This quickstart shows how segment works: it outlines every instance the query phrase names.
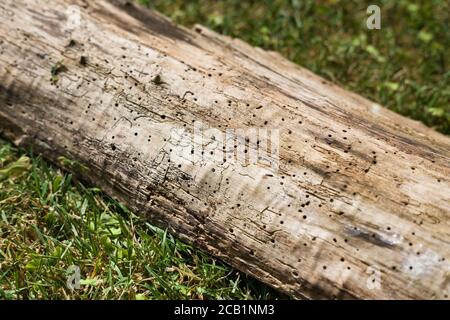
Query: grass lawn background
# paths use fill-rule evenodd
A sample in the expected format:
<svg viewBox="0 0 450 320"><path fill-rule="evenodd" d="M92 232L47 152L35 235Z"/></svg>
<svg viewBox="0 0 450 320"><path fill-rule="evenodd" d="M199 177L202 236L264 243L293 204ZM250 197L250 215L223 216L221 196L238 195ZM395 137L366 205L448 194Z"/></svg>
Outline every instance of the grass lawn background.
<svg viewBox="0 0 450 320"><path fill-rule="evenodd" d="M201 298L210 299L224 298L249 299L286 298L273 290L182 242L166 232L147 223L94 187L88 187L45 162L28 150L17 150L7 141L0 140L0 299L15 299L59 298L136 299ZM198 23L208 26L218 32L240 38L256 46L281 52L285 57L344 87L356 92L408 117L418 120L445 134L450 134L450 73L449 69L450 49L450 2L437 0L419 1L326 1L274 0L270 1L150 0L141 2L171 17L175 22L189 26ZM367 16L366 9L369 4L377 4L381 9L381 30L368 30L365 25ZM66 286L67 268L72 265L80 266L81 273L81 290L70 291Z"/></svg>

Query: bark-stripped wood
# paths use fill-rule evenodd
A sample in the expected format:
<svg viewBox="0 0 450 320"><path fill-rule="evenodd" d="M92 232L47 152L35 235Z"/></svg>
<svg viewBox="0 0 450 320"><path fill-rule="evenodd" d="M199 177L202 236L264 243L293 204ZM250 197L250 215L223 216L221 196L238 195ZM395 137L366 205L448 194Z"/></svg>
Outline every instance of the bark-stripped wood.
<svg viewBox="0 0 450 320"><path fill-rule="evenodd" d="M450 142L448 138L328 82L273 53L254 48L238 40L218 35L200 26L190 30L176 26L160 16L129 4L123 6L103 1L47 1L3 0L0 5L0 127L2 134L20 146L30 146L55 163L61 155L80 164L68 168L160 226L268 284L300 298L447 298L450 290L450 239L449 216L450 190ZM226 160L213 158L224 149L260 153L256 163L236 160L230 151ZM279 130L279 150L274 139L269 143L260 136L266 128L271 135ZM248 128L247 132L236 130L237 139L223 134L230 128ZM199 123L212 130L205 132L193 129ZM77 19L77 10L71 4L79 5L81 20Z"/></svg>

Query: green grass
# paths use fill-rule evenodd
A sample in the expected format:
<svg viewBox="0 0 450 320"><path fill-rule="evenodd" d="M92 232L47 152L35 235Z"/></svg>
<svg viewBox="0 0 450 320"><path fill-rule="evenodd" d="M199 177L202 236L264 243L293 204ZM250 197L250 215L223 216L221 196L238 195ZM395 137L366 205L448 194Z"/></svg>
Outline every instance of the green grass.
<svg viewBox="0 0 450 320"><path fill-rule="evenodd" d="M96 188L88 187L28 152L14 149L8 142L0 141L0 298L15 299L61 298L90 299L157 299L180 298L215 299L220 298L259 299L284 297L254 280L180 241L136 216ZM143 2L169 16L176 22L189 26L195 23L203 24L221 33L240 38L256 46L278 51L288 58L336 83L382 104L404 115L418 120L446 134L450 134L450 73L448 69L450 56L449 1L432 0L412 2L406 1L375 1L382 8L382 30L369 30L365 27L366 7L373 2L331 0L327 1L271 0L263 1L157 0ZM82 283L80 290L71 291L66 286L67 268L72 265L80 266Z"/></svg>

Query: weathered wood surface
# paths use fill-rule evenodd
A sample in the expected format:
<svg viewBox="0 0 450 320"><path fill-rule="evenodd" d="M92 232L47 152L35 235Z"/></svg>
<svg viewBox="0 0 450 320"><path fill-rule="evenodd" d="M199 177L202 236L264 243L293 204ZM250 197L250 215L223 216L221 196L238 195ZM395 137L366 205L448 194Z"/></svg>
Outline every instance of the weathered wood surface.
<svg viewBox="0 0 450 320"><path fill-rule="evenodd" d="M83 164L69 168L158 225L270 285L299 298L447 298L450 290L450 239L449 216L450 188L450 142L448 138L334 85L270 52L254 48L240 41L218 35L200 26L193 30L177 27L158 15L129 5L121 6L102 1L45 1L5 0L0 3L0 126L2 134L21 146L33 145L35 150L57 163L60 155ZM257 148L259 160L255 162L239 160L238 151L254 155ZM249 129L224 137L225 130L231 128ZM198 131L198 123L216 130ZM76 8L68 4L79 5L81 19L77 19ZM223 162L222 146L228 151ZM271 138L264 140L263 133L269 133Z"/></svg>

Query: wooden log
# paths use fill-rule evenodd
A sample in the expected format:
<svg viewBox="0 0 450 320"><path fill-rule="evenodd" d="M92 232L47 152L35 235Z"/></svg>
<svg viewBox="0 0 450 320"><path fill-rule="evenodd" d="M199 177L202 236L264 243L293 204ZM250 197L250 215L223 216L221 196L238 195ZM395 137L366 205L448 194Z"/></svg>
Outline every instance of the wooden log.
<svg viewBox="0 0 450 320"><path fill-rule="evenodd" d="M419 123L409 120L355 94L346 91L273 53L254 48L240 41L219 35L200 26L190 30L175 25L159 15L130 4L119 5L115 2L63 0L46 1L4 0L0 4L0 131L19 146L33 146L34 150L93 184L161 227L166 227L178 236L275 288L299 298L448 298L450 279L450 240L449 217L450 189L450 140Z"/></svg>

